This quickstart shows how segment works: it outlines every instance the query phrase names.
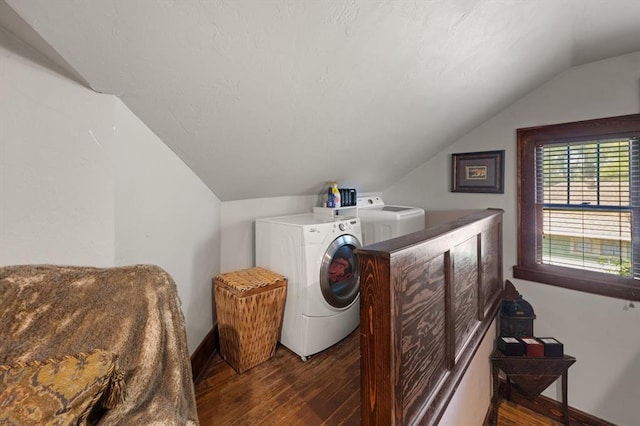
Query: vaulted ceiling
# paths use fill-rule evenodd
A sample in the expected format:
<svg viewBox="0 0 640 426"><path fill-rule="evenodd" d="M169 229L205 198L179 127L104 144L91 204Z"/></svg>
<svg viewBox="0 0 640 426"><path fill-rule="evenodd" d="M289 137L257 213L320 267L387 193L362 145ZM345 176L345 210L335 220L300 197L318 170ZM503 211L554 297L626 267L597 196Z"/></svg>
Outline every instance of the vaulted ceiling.
<svg viewBox="0 0 640 426"><path fill-rule="evenodd" d="M237 0L204 1L186 0L0 0L0 25L46 56L57 70L96 91L117 95L223 200L318 193L328 179L365 192L383 190L446 146L526 93L569 67L640 50L640 2L633 0Z"/></svg>

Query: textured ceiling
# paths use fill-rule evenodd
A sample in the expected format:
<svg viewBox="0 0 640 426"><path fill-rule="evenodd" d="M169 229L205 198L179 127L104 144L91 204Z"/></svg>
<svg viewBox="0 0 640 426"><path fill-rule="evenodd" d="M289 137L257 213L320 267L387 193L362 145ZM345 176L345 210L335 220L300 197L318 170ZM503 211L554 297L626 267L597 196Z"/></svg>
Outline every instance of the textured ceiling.
<svg viewBox="0 0 640 426"><path fill-rule="evenodd" d="M0 24L54 61L63 72L97 91L118 95L223 201L250 198L318 193L328 179L366 192L383 190L456 139L546 80L571 66L640 50L640 2L635 0L421 0L361 1L291 0L169 1L157 0L2 0Z"/></svg>

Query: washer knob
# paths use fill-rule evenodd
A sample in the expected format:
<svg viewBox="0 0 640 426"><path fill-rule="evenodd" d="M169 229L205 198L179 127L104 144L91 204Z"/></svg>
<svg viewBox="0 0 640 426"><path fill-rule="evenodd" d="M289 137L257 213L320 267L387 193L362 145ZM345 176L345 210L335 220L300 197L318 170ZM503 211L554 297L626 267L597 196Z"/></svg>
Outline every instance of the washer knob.
<svg viewBox="0 0 640 426"><path fill-rule="evenodd" d="M339 224L339 228L341 231L345 231L346 228L346 224L342 223Z"/></svg>

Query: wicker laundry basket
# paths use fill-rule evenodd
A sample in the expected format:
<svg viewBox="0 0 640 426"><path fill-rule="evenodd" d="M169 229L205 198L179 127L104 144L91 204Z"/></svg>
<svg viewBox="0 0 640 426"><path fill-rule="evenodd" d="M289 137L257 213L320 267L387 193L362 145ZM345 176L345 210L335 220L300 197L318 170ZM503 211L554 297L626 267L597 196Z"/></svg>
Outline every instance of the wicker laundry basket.
<svg viewBox="0 0 640 426"><path fill-rule="evenodd" d="M274 355L282 320L286 291L287 278L263 268L256 267L217 275L214 279L215 302L220 340L220 352L223 357L239 374L267 360Z"/></svg>

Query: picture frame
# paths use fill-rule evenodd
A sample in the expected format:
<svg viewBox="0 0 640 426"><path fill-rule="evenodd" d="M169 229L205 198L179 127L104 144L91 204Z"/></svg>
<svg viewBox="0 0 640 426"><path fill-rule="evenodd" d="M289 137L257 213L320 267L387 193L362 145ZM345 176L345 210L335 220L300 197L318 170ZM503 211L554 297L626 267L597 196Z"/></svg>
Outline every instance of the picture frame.
<svg viewBox="0 0 640 426"><path fill-rule="evenodd" d="M495 151L474 152L466 153L456 153L452 154L451 172L451 192L478 193L489 193L504 194L504 164L505 150L497 150Z"/></svg>

